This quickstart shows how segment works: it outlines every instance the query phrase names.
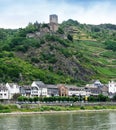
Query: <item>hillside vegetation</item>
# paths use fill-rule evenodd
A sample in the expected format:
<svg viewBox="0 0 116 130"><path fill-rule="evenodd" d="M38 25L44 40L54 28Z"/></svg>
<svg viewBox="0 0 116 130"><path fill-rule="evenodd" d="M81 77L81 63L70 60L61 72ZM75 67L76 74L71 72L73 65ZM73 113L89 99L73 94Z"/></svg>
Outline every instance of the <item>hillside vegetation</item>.
<svg viewBox="0 0 116 130"><path fill-rule="evenodd" d="M22 84L26 84L30 83L34 80L41 80L45 83L53 84L62 83L74 84L81 85L85 84L93 79L99 79L105 83L112 79L116 81L116 57L115 59L116 53L116 25L108 24L96 25L92 25L80 24L79 22L69 19L71 20L65 21L59 25L59 30L55 33L48 31L49 32L44 31L41 36L41 30L46 28L49 30L49 24L40 24L36 22L33 24L30 23L26 28L13 30L9 29L0 29L0 82L17 82Z"/></svg>

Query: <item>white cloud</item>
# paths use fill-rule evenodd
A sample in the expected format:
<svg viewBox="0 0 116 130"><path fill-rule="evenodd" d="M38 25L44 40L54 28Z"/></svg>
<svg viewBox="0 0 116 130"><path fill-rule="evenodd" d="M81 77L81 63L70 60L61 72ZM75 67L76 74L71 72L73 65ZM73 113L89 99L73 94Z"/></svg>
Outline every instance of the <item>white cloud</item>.
<svg viewBox="0 0 116 130"><path fill-rule="evenodd" d="M86 10L86 12L82 13L86 15L82 15L85 17L80 17L80 21L83 22L85 21L86 23L93 24L107 23L111 23L115 24L116 22L116 13L115 15L116 10L114 6L113 6L109 3L97 3L97 4L91 7L91 9Z"/></svg>
<svg viewBox="0 0 116 130"><path fill-rule="evenodd" d="M6 0L4 0L12 4L10 4L7 3L5 8L4 6L4 11L2 6L2 11L0 11L0 16L1 18L0 23L0 27L7 28L15 28L24 27L30 22L35 22L36 20L39 22L49 22L49 15L54 13L58 15L59 17L59 21L60 23L65 20L70 19L70 18L78 21L81 23L95 24L106 23L111 23L116 24L116 13L115 15L116 9L114 5L107 1L105 2L95 2L87 5L87 4L84 5L77 3L70 4L64 1L57 3L53 1L51 2L48 0L41 0L43 1L37 0L24 0L16 2L16 0ZM0 0L0 3L3 2L3 0Z"/></svg>

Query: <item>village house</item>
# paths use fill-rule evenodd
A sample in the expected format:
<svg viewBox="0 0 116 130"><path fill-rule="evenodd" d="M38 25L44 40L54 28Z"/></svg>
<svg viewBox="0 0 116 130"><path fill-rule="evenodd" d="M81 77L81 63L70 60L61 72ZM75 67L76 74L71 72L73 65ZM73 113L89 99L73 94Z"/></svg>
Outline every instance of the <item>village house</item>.
<svg viewBox="0 0 116 130"><path fill-rule="evenodd" d="M108 86L108 91L110 95L113 94L115 94L116 92L116 82L112 81L109 81Z"/></svg>
<svg viewBox="0 0 116 130"><path fill-rule="evenodd" d="M68 89L65 85L61 84L59 84L58 86L57 84L59 91L59 96L68 96Z"/></svg>
<svg viewBox="0 0 116 130"><path fill-rule="evenodd" d="M97 88L103 87L103 84L98 80L97 79L94 83L93 82L94 86L99 87Z"/></svg>
<svg viewBox="0 0 116 130"><path fill-rule="evenodd" d="M8 90L8 99L12 99L13 95L19 93L20 93L20 86L19 88L18 84L12 83L6 83L6 87Z"/></svg>
<svg viewBox="0 0 116 130"><path fill-rule="evenodd" d="M31 96L37 96L38 97L43 96L47 96L47 89L45 85L42 81L34 81L31 85Z"/></svg>
<svg viewBox="0 0 116 130"><path fill-rule="evenodd" d="M31 97L31 86L27 85L24 85L20 87L20 93L22 96Z"/></svg>
<svg viewBox="0 0 116 130"><path fill-rule="evenodd" d="M3 84L0 84L0 99L8 99L8 91L7 87Z"/></svg>
<svg viewBox="0 0 116 130"><path fill-rule="evenodd" d="M57 85L46 85L47 91L47 97L54 96L59 96L59 89Z"/></svg>
<svg viewBox="0 0 116 130"><path fill-rule="evenodd" d="M104 85L101 89L101 94L105 96L108 96L109 95L108 90L108 85Z"/></svg>
<svg viewBox="0 0 116 130"><path fill-rule="evenodd" d="M101 90L101 89L103 86L103 84L98 80L94 81L92 84L88 84L85 86L85 90L89 95L93 95L96 96L102 93Z"/></svg>
<svg viewBox="0 0 116 130"><path fill-rule="evenodd" d="M78 88L76 86L70 85L66 85L66 86L68 90L68 96L77 96L78 94Z"/></svg>
<svg viewBox="0 0 116 130"><path fill-rule="evenodd" d="M94 95L92 96L96 96L100 94L101 94L101 90L97 87L91 87L93 86L89 87L91 86L86 86L85 89L88 94L89 92L89 95L87 96Z"/></svg>
<svg viewBox="0 0 116 130"><path fill-rule="evenodd" d="M83 87L79 87L72 85L66 85L66 86L68 90L68 96L75 96L73 95L77 96L81 96L79 95L84 96L86 95L86 93L85 88Z"/></svg>

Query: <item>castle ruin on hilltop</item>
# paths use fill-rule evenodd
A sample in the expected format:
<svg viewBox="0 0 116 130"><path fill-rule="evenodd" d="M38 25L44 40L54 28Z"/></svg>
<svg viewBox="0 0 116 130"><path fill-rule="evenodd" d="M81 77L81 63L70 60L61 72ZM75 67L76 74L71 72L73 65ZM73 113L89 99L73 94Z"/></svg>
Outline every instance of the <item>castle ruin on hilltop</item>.
<svg viewBox="0 0 116 130"><path fill-rule="evenodd" d="M58 29L58 16L55 14L51 14L53 15L49 15L49 23L45 24L47 23L40 24L40 26L39 30L33 33L29 33L28 32L27 37L31 38L34 37L39 37L43 36L47 34L51 34L57 31Z"/></svg>

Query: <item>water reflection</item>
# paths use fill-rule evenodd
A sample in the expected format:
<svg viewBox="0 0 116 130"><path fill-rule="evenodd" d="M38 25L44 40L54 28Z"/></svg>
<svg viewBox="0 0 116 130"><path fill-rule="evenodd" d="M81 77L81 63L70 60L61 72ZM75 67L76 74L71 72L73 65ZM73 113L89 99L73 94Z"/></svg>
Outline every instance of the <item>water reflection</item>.
<svg viewBox="0 0 116 130"><path fill-rule="evenodd" d="M97 113L99 112L93 113L94 112L90 113L86 112L84 113L67 113L53 114L49 114L23 115L12 115L0 116L0 130L115 130L116 128L116 112L103 112Z"/></svg>

